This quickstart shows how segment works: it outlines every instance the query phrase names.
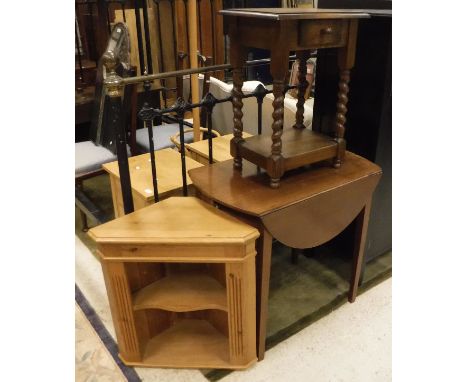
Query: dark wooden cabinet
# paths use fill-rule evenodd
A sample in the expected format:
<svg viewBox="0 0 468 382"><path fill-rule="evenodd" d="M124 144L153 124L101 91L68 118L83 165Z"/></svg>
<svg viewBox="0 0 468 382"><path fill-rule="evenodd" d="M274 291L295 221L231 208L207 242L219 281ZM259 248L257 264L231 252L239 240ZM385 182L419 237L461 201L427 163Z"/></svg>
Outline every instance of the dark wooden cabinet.
<svg viewBox="0 0 468 382"><path fill-rule="evenodd" d="M378 164L383 170L383 175L379 184L375 190L369 224L366 247L366 259L369 260L392 249L392 134L391 111L391 79L392 75L391 32L392 27L391 12L384 9L391 9L391 0L319 0L318 8L347 8L362 9L371 14L371 19L362 19L359 23L355 65L351 73L346 129L347 149L360 155ZM336 64L336 50L329 49L318 51L317 64L314 115L314 130L325 132L336 112L336 90L338 86L338 68Z"/></svg>

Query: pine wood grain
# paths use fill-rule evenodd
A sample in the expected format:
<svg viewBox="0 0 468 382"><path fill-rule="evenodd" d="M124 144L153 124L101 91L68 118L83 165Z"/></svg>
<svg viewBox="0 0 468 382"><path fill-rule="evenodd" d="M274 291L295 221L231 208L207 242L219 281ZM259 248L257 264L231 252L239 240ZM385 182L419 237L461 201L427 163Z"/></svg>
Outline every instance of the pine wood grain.
<svg viewBox="0 0 468 382"><path fill-rule="evenodd" d="M233 134L228 134L223 136L215 138L212 141L213 162L217 162L224 161L232 159L230 151L230 142L233 137ZM191 143L186 145L185 147L191 158L205 165L209 163L209 151L208 140L202 140L200 141ZM251 137L252 135L248 133L242 133L245 138Z"/></svg>
<svg viewBox="0 0 468 382"><path fill-rule="evenodd" d="M89 231L89 235L98 243L123 243L170 244L185 243L193 245L200 244L231 243L245 244L258 236L258 230L242 222L196 198L190 197L172 197L119 218L93 228Z"/></svg>
<svg viewBox="0 0 468 382"><path fill-rule="evenodd" d="M133 295L133 307L135 310L150 309L162 309L177 312L191 311L207 309L219 309L227 311L226 292L222 285L213 278L206 274L199 272L184 272L165 277L143 288Z"/></svg>

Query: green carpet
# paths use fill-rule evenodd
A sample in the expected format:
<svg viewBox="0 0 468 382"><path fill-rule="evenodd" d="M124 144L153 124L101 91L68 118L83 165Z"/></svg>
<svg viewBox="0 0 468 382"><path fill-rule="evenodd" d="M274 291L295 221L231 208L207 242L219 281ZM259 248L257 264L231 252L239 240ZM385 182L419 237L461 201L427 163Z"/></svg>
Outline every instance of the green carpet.
<svg viewBox="0 0 468 382"><path fill-rule="evenodd" d="M297 266L290 262L290 249L277 242L273 246L266 348L269 349L332 311L341 305L347 302L351 265L351 256L330 245L320 246L312 257L300 256ZM389 252L371 261L366 265L363 282L359 290L359 294L391 276L392 254ZM97 205L113 218L112 198L110 192L110 185L106 174L83 182L85 191ZM75 225L76 233L89 248L94 252L95 248L94 244L80 229L79 213L76 213ZM203 374L211 381L217 381L230 371L218 370L202 370Z"/></svg>

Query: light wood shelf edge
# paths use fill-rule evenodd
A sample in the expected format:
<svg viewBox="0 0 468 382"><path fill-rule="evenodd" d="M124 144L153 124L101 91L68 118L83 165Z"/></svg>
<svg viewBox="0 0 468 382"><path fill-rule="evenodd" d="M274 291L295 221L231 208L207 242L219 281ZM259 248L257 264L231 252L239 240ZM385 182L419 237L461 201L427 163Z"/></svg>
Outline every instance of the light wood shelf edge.
<svg viewBox="0 0 468 382"><path fill-rule="evenodd" d="M134 293L133 298L133 310L152 309L161 309L174 312L184 312L211 309L217 309L227 311L227 303L226 290L218 281L206 274L191 272L182 272L167 276L149 285Z"/></svg>
<svg viewBox="0 0 468 382"><path fill-rule="evenodd" d="M121 356L119 357L128 365L143 367L157 367L170 368L179 367L200 369L201 368L242 369L247 368L257 361L256 357L253 359L241 364L234 364L229 362L228 338L224 336L205 320L184 319L176 323L174 326L151 339L146 346L144 357L141 362L129 362Z"/></svg>

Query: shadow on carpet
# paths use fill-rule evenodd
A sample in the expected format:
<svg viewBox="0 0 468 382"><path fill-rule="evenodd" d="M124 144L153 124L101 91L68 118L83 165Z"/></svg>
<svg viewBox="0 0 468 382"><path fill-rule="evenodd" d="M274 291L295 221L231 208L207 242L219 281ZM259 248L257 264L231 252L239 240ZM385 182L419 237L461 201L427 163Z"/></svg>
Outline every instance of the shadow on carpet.
<svg viewBox="0 0 468 382"><path fill-rule="evenodd" d="M298 264L292 264L290 257L290 249L277 241L273 245L266 346L267 350L308 326L347 302L347 297L351 268L351 256L337 248L329 245L318 247L312 257L299 256ZM392 254L389 252L368 262L365 269L363 281L359 289L360 294L391 276L392 264ZM112 198L107 174L84 181L85 191L100 208L109 216L113 217ZM90 250L95 254L95 245L81 229L79 214L77 210L75 220L75 232ZM227 370L201 370L210 381L217 381L231 372Z"/></svg>

